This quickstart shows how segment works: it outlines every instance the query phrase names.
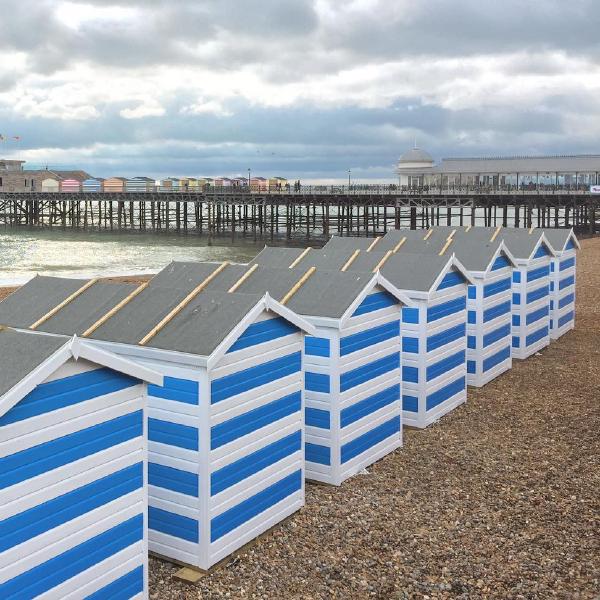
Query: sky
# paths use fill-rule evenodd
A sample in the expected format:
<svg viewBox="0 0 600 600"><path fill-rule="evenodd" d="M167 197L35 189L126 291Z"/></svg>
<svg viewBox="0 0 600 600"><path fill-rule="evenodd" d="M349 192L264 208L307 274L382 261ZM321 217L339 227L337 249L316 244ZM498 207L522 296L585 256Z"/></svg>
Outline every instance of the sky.
<svg viewBox="0 0 600 600"><path fill-rule="evenodd" d="M0 0L0 132L6 139L0 143L0 157L25 159L30 167L81 168L96 176L231 176L252 174L322 182L346 180L350 169L352 181L393 181L395 164L402 153L416 144L437 159L453 156L569 154L600 153L600 1L596 0L219 0Z"/></svg>

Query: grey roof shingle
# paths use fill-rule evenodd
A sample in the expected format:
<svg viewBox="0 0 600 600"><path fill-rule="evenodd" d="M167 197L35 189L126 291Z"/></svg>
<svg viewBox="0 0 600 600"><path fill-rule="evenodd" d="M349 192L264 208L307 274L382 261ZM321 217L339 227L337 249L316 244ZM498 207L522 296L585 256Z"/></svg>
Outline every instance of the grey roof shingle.
<svg viewBox="0 0 600 600"><path fill-rule="evenodd" d="M257 264L274 268L288 268L306 249L300 248L265 247L249 264Z"/></svg>
<svg viewBox="0 0 600 600"><path fill-rule="evenodd" d="M27 328L38 320L83 286L89 280L37 276L13 293L0 303L0 323L14 327Z"/></svg>
<svg viewBox="0 0 600 600"><path fill-rule="evenodd" d="M558 252L563 251L568 242L572 235L574 235L572 229L568 228L554 229L548 229L544 228L537 230L543 232L548 240L553 249Z"/></svg>
<svg viewBox="0 0 600 600"><path fill-rule="evenodd" d="M17 331L5 328L0 330L0 397L10 390L67 343L66 338Z"/></svg>

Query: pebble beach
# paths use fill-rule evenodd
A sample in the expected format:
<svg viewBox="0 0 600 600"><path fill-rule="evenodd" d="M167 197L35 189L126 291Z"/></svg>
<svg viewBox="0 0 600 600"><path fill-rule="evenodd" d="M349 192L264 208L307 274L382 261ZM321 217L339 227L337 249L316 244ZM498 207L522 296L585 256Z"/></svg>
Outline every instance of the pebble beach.
<svg viewBox="0 0 600 600"><path fill-rule="evenodd" d="M578 260L576 328L530 359L514 363L513 369L481 389L469 389L468 402L425 431L404 430L404 446L337 488L307 483L305 508L253 544L236 553L193 586L173 579L178 566L153 558L150 562L150 597L154 600L213 598L317 599L408 598L599 598L600 583L600 257L600 238L583 240ZM10 288L1 288L0 298L11 292Z"/></svg>

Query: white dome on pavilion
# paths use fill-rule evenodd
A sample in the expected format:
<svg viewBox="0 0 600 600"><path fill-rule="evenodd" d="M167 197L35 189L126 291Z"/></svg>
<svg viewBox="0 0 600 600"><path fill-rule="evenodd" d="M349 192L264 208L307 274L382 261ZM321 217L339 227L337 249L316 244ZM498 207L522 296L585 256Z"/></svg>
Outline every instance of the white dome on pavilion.
<svg viewBox="0 0 600 600"><path fill-rule="evenodd" d="M434 163L434 159L425 151L416 147L409 150L402 155L399 160L399 164L404 164L408 163L413 164L423 164L430 165Z"/></svg>

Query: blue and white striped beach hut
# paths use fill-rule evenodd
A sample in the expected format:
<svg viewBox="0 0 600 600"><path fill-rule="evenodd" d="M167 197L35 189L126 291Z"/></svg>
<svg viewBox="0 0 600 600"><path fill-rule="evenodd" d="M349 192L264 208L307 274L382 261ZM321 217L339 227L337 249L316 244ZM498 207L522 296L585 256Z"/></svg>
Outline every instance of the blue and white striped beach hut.
<svg viewBox="0 0 600 600"><path fill-rule="evenodd" d="M77 599L82 598L148 598L147 554L147 446L144 411L147 382L162 386L163 377L148 369L100 350L77 339L23 332L2 328L0 333L0 597L5 600L27 598Z"/></svg>
<svg viewBox="0 0 600 600"><path fill-rule="evenodd" d="M36 330L52 333L72 332L89 339L89 343L152 368L165 376L164 386L151 385L148 392L149 484L149 550L205 570L299 509L304 503L303 410L302 352L304 331L315 332L314 328L280 303L265 294L257 295L206 291L208 283L232 265L203 263L190 266L173 264L145 285L36 278L0 304L0 322L14 322L21 328L32 322Z"/></svg>
<svg viewBox="0 0 600 600"><path fill-rule="evenodd" d="M251 265L238 267L211 284L224 290L235 283L234 278L238 277L240 293L260 293L267 291L316 327L316 333L305 338L306 454L306 477L312 480L337 485L402 445L400 357L400 309L409 301L378 273L346 273L320 269L314 266L307 268L296 266L307 251L281 248L264 250ZM286 265L282 268L270 268L264 264ZM296 289L295 293L288 298L289 289Z"/></svg>
<svg viewBox="0 0 600 600"><path fill-rule="evenodd" d="M103 191L103 180L99 178L90 178L82 181L82 191L85 193L99 193Z"/></svg>
<svg viewBox="0 0 600 600"><path fill-rule="evenodd" d="M542 229L555 254L551 259L550 270L550 333L551 339L557 339L575 326L576 271L576 255L581 246L572 229Z"/></svg>

